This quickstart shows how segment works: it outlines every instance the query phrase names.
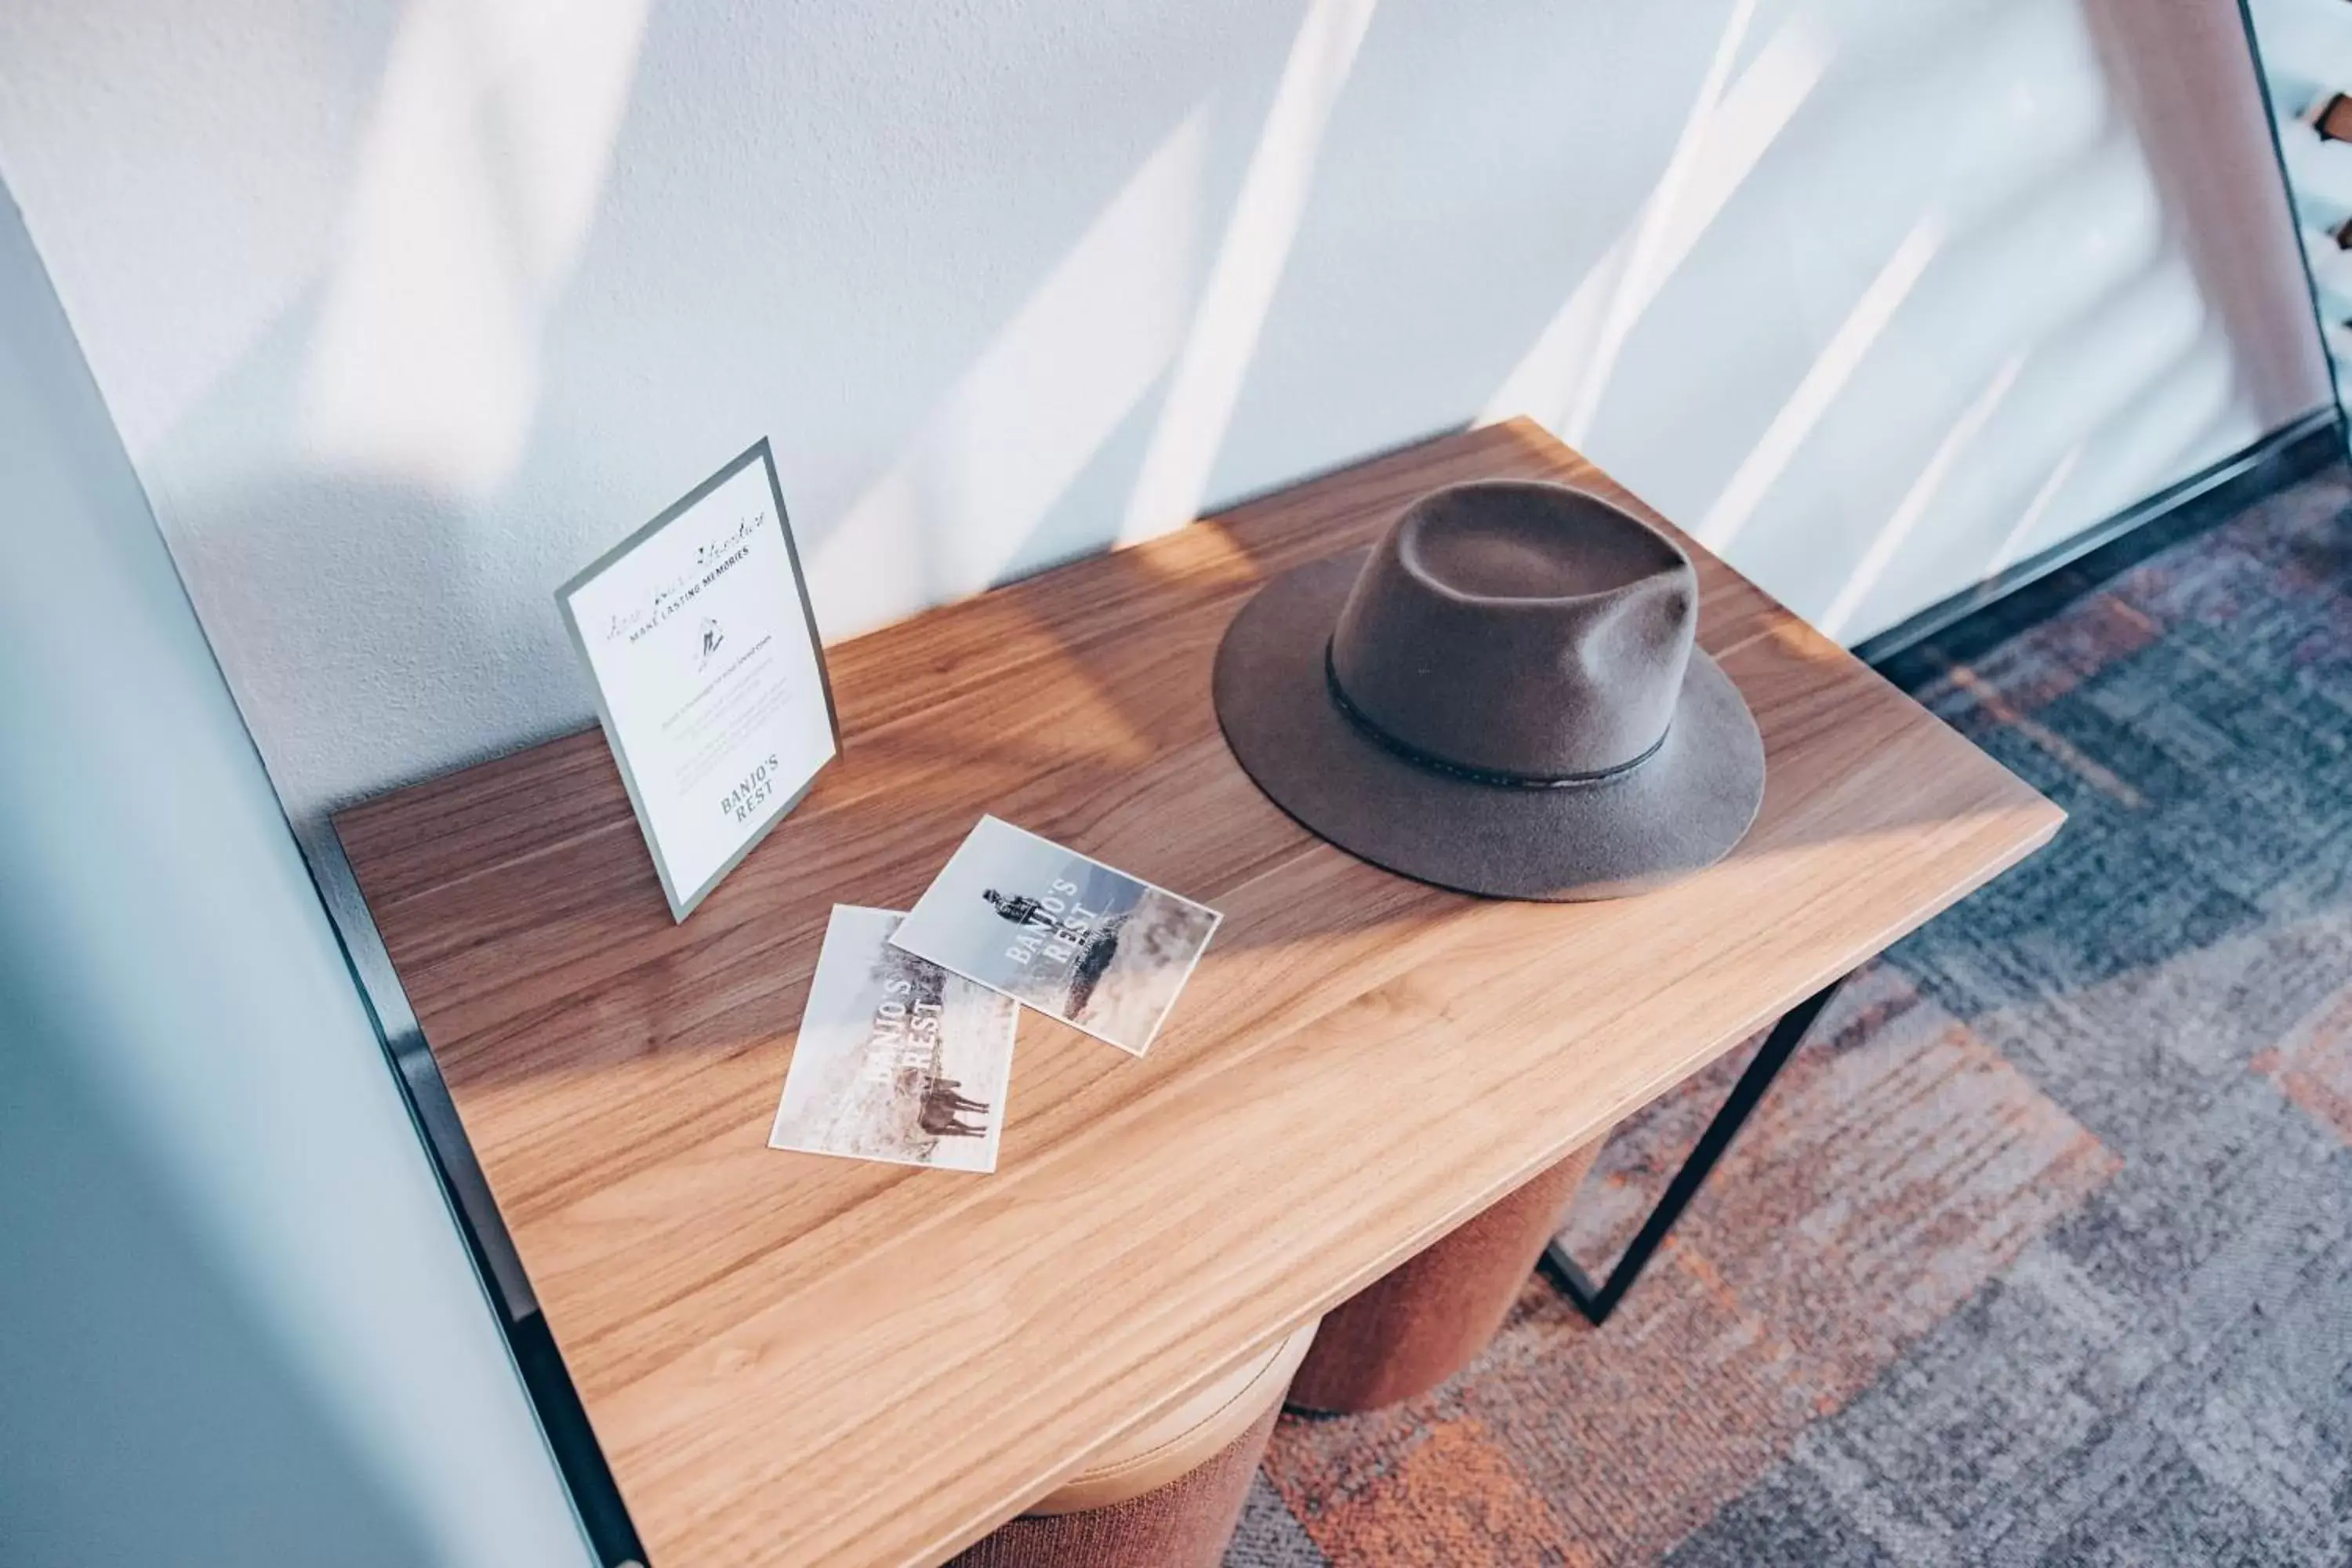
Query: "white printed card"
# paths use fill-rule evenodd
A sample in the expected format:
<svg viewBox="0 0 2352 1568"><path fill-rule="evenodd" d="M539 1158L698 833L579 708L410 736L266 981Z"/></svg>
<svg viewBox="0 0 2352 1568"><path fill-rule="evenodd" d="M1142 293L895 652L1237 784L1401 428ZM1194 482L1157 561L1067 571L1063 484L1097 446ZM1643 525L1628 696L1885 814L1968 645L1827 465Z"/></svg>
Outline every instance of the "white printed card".
<svg viewBox="0 0 2352 1568"><path fill-rule="evenodd" d="M969 1172L994 1171L1004 1112L1019 1009L1011 1000L890 943L904 917L896 911L838 905L833 909L769 1142L773 1148Z"/></svg>
<svg viewBox="0 0 2352 1568"><path fill-rule="evenodd" d="M1146 1051L1221 920L1218 912L992 816L982 818L890 940L905 950L1135 1054Z"/></svg>

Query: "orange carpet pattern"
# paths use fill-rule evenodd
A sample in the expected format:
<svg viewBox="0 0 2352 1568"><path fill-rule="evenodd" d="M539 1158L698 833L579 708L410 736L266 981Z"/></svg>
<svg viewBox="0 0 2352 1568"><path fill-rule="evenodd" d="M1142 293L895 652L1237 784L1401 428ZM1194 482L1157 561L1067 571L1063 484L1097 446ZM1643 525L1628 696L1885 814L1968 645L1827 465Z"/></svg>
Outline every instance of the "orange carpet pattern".
<svg viewBox="0 0 2352 1568"><path fill-rule="evenodd" d="M1836 1408L2114 1169L2113 1157L1993 1052L1885 965L1858 976L1789 1068L1643 1282L1600 1331L1534 1278L1497 1341L1473 1372L1423 1399L1371 1416L1285 1420L1265 1472L1307 1534L1331 1563L1618 1563L1654 1560L1776 1463L1810 1420ZM1618 1136L1581 1196L1568 1237L1580 1258L1610 1258L1631 1233L1749 1053L1743 1047L1689 1092L1662 1102ZM1874 1192L1866 1205L1839 1194Z"/></svg>

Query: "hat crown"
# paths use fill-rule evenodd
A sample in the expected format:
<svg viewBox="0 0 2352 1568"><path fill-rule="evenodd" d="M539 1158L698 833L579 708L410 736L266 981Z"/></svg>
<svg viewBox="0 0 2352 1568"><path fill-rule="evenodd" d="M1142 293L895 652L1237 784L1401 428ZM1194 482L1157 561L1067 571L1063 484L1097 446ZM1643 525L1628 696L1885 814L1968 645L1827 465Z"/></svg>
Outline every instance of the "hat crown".
<svg viewBox="0 0 2352 1568"><path fill-rule="evenodd" d="M1696 581L1689 558L1670 540L1610 502L1564 485L1485 480L1436 490L1409 506L1367 559L1340 614L1329 645L1330 674L1355 716L1390 741L1446 765L1540 782L1601 774L1638 763L1659 744L1674 714L1696 634Z"/></svg>

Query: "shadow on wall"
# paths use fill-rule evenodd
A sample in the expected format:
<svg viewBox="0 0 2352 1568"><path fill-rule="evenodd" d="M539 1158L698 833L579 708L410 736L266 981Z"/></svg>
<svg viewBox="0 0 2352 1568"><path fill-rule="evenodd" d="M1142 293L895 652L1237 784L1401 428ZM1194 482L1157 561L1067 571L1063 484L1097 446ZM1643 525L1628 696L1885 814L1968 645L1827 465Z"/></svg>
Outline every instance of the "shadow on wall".
<svg viewBox="0 0 2352 1568"><path fill-rule="evenodd" d="M552 609L552 586L752 438L772 436L822 623L833 638L1191 517L1205 504L1465 420L1531 413L1794 605L1854 636L2093 519L2110 490L2165 483L2207 447L2253 433L2235 388L2185 437L2165 420L2117 420L2112 396L2058 397L2042 347L2086 288L2116 289L2179 239L2132 205L2153 197L2137 143L2115 110L2082 6L2026 0L1719 0L1677 8L1509 5L1468 17L1433 0L1307 0L1293 7L1139 7L1113 20L1054 1L902 30L861 9L603 1L581 12L407 0L293 300L139 438L142 474L291 813L308 829L331 806L586 722L590 705ZM2014 220L2038 192L2116 244L2018 288L1976 231ZM42 228L91 223L59 256L130 242L58 195ZM210 60L175 91L278 90ZM2081 363L2126 358L2133 341L2064 329ZM2055 200L2089 147L2109 151L2087 192ZM232 233L270 202L234 191ZM2233 342L2199 349L2229 369Z"/></svg>
<svg viewBox="0 0 2352 1568"><path fill-rule="evenodd" d="M653 347L639 375L569 374L570 286L600 204L610 225L650 205L614 160L629 80L647 68L642 15L615 0L590 30L589 90L567 98L548 89L548 69L470 43L511 44L529 26L465 21L438 0L415 0L395 32L334 260L176 420L144 464L186 577L299 827L314 837L322 808L375 791L389 770L433 772L574 727L586 717L584 691L552 610L551 585L670 492L646 489L647 474L681 487L694 471L643 451L652 444L714 461L765 426L739 409L688 430L712 381L734 376L695 332ZM1191 104L940 393L879 474L850 495L787 479L820 615L831 631L873 625L1099 548L1116 528L1139 535L1190 520L1198 508L1305 205L1323 132L1372 17L1375 0L1316 0L1292 19L1255 141L1235 135L1231 58L1284 36L1262 25L1189 60ZM656 302L674 295L679 258L722 275L773 197L753 189L696 216L660 252L668 273L641 285ZM792 403L856 401L909 405L898 376L819 389L787 363ZM800 327L822 342L844 312L823 310L823 280ZM483 106L486 129L428 110L469 102ZM1210 224L1236 176L1239 189L1222 236ZM871 192L866 222L887 224L890 195ZM916 354L903 363L918 377L950 363ZM640 102L634 134L668 105ZM610 297L592 266L583 291ZM820 411L797 443L824 432Z"/></svg>
<svg viewBox="0 0 2352 1568"><path fill-rule="evenodd" d="M283 1353L280 1332L261 1321L197 1247L174 1196L157 1183L138 1149L45 1047L53 1031L27 1015L23 977L0 971L0 1557L16 1568L83 1568L100 1563L171 1563L184 1568L236 1568L312 1562L327 1542L347 1568L412 1568L436 1559L407 1512L381 1487L381 1468L354 1449L324 1398Z"/></svg>
<svg viewBox="0 0 2352 1568"><path fill-rule="evenodd" d="M169 517L182 577L300 835L310 840L320 826L287 769L299 758L312 785L347 795L365 789L364 769L386 756L439 757L455 766L580 726L570 711L583 700L554 608L553 577L518 574L509 563L518 531L496 525L492 508L430 474L404 475L397 464L346 468L331 461L256 461L270 427L297 418L322 305L316 289L289 309L166 442L157 514ZM468 751L450 752L453 730L504 738Z"/></svg>

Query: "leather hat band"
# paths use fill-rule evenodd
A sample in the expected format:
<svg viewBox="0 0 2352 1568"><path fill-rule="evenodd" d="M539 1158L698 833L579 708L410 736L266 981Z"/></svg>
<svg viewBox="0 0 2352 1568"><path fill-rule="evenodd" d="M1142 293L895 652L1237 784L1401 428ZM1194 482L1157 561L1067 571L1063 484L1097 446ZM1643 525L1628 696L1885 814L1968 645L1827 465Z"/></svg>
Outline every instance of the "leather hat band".
<svg viewBox="0 0 2352 1568"><path fill-rule="evenodd" d="M1592 772L1550 775L1539 775L1479 768L1453 762L1419 749L1387 731L1364 713L1349 699L1337 675L1330 642L1327 637L1324 662L1328 688L1333 702L1355 728L1380 745L1414 765L1475 784L1515 788L1547 789L1586 787L1608 784L1630 774L1656 755L1664 743L1672 723L1646 750L1625 763Z"/></svg>

